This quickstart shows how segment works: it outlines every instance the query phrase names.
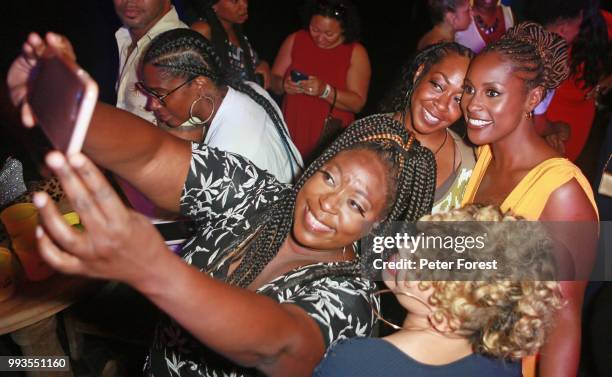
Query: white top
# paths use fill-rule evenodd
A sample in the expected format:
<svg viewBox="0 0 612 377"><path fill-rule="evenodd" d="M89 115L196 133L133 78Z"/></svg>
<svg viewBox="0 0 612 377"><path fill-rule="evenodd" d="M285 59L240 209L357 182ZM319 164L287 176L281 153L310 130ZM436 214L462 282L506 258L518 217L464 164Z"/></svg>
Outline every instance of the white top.
<svg viewBox="0 0 612 377"><path fill-rule="evenodd" d="M210 125L203 143L216 148L241 155L249 159L260 168L266 170L275 176L280 182L290 183L301 171L303 164L300 154L290 137L286 124L282 122L286 137L289 143L289 147L297 159L297 163L290 155L272 121L265 109L245 94L228 87L228 90ZM282 121L283 118L281 110L265 90L255 83L245 82L261 95L268 100Z"/></svg>
<svg viewBox="0 0 612 377"><path fill-rule="evenodd" d="M187 25L180 20L174 7L172 7L147 33L140 38L132 52L128 55L129 48L132 43L132 39L127 27L123 26L116 31L115 35L119 53L119 69L118 78L116 83L117 101L116 106L140 117L152 123L156 123L154 114L146 110L147 97L136 89L135 84L139 80L137 72L141 57L154 37L166 31L179 28L187 28Z"/></svg>
<svg viewBox="0 0 612 377"><path fill-rule="evenodd" d="M455 32L455 42L471 49L475 53L479 53L487 45L480 34L475 23L473 16L472 15L470 24L466 30ZM504 18L505 31L514 25L514 21L511 9L505 5L501 5Z"/></svg>

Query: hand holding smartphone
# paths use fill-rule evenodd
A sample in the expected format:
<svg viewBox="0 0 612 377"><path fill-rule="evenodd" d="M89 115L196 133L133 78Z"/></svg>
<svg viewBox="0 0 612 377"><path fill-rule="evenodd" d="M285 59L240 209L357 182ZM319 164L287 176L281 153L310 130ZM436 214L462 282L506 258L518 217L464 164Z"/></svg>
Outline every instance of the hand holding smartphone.
<svg viewBox="0 0 612 377"><path fill-rule="evenodd" d="M45 53L33 69L28 84L28 101L35 119L51 142L54 147L68 155L79 152L82 146L97 99L98 93L98 87L94 80L81 68L73 61L57 51L51 46L47 46Z"/></svg>
<svg viewBox="0 0 612 377"><path fill-rule="evenodd" d="M304 80L306 80L310 77L306 74L296 70L292 70L290 73L292 81L296 82L297 83Z"/></svg>

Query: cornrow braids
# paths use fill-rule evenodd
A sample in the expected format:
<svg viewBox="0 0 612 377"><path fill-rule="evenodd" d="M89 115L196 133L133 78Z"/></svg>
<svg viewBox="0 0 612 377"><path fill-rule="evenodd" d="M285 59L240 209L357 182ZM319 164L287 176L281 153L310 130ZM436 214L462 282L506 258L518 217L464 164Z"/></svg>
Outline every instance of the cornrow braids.
<svg viewBox="0 0 612 377"><path fill-rule="evenodd" d="M436 166L433 154L406 131L402 124L384 115L374 115L362 119L352 124L308 167L288 194L273 204L270 209L252 221L255 232L238 237L229 247L232 251L243 244L244 250L239 251L243 256L238 268L226 279L229 283L242 287L247 287L276 255L292 229L296 198L299 191L308 180L325 164L341 152L356 149L365 149L372 150L381 156L381 160L391 168L386 174L394 174L387 180L396 186L389 189L394 197L389 197L386 217L370 234L385 234L393 221L415 221L432 209L435 186ZM362 264L357 260L341 262L320 272L319 276L357 276L361 274ZM303 277L311 281L313 276Z"/></svg>
<svg viewBox="0 0 612 377"><path fill-rule="evenodd" d="M567 44L563 38L555 33L547 32L541 25L531 22L523 22L509 29L502 38L485 48L482 53L497 52L516 64L514 70L523 73L527 88L530 89L541 86L548 90L558 87L569 75L568 54Z"/></svg>
<svg viewBox="0 0 612 377"><path fill-rule="evenodd" d="M226 73L222 69L223 66L220 58L206 39L198 33L189 29L173 29L160 34L153 39L148 48L144 54L141 62L142 66L149 64L161 68L165 75L184 78L201 75L206 77L213 81L215 85L224 85Z"/></svg>
<svg viewBox="0 0 612 377"><path fill-rule="evenodd" d="M211 43L207 39L197 32L189 29L173 29L160 34L151 43L142 60L142 65L151 64L162 69L164 73L174 76L188 78L199 76L204 76L212 80L215 85L220 86L227 85L240 92L245 94L262 107L270 118L282 140L285 151L299 167L299 161L289 144L289 137L282 118L275 109L268 99L264 97L230 72L223 69L223 62ZM292 170L294 164L290 164ZM296 173L292 171L292 175Z"/></svg>
<svg viewBox="0 0 612 377"><path fill-rule="evenodd" d="M211 26L211 42L218 56L220 57L223 67L230 67L229 58L229 38L227 33L218 18L212 7L220 0L195 0L196 8L203 18ZM255 68L252 61L253 57L246 38L242 31L242 25L232 25L233 28L238 38L240 47L243 51L245 55L246 80L255 81Z"/></svg>
<svg viewBox="0 0 612 377"><path fill-rule="evenodd" d="M422 50L405 64L399 77L394 83L393 88L380 104L379 109L381 113L391 113L400 112L404 113L409 107L414 89L419 85L421 78L425 76L432 66L440 62L443 58L452 53L472 59L473 53L470 49L455 42L443 42L429 46ZM422 66L423 68L418 77L416 77L418 69Z"/></svg>

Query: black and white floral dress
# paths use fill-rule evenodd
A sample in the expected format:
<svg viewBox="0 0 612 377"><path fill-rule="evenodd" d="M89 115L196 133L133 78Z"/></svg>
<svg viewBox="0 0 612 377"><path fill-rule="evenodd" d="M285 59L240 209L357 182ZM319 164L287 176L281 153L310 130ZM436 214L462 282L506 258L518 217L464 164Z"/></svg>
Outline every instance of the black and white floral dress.
<svg viewBox="0 0 612 377"><path fill-rule="evenodd" d="M223 281L227 276L230 263L224 259L231 242L239 235L252 230L249 220L262 213L275 201L282 197L291 187L277 181L272 175L260 169L242 157L202 145L193 144L190 169L181 198L181 212L199 222L198 234L185 245L181 254L187 263L196 266L203 272L214 270L210 275ZM295 269L259 288L256 292L268 296L282 303L290 303L299 306L314 319L320 328L327 348L340 340L358 336L370 336L373 327L374 319L370 304L379 305L373 294L375 284L368 279L324 276L304 285L294 282L298 277L328 268L334 263L318 263ZM145 368L146 374L152 376L247 376L260 375L256 370L240 367L209 349L190 335L169 317L165 317L158 326ZM206 316L208 310L215 311L213 306L193 315Z"/></svg>

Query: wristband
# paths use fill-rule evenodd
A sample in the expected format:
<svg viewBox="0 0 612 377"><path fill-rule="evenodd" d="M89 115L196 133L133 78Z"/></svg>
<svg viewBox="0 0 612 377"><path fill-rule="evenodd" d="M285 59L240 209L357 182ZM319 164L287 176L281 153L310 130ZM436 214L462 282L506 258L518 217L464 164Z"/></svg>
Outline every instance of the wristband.
<svg viewBox="0 0 612 377"><path fill-rule="evenodd" d="M327 83L323 92L319 97L320 98L324 99L328 97L331 91L331 86L328 84Z"/></svg>

